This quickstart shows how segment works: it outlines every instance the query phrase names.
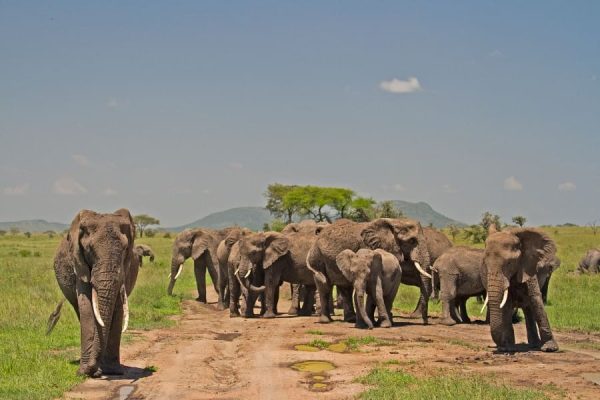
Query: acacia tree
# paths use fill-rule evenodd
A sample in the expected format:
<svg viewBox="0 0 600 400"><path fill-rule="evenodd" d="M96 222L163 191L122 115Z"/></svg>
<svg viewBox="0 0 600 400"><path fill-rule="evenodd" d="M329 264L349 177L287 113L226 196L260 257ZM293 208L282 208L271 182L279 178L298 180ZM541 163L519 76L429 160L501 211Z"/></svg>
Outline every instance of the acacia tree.
<svg viewBox="0 0 600 400"><path fill-rule="evenodd" d="M593 234L596 235L598 231L599 227L598 222L598 220L591 221L593 222L588 223L588 225L591 229Z"/></svg>
<svg viewBox="0 0 600 400"><path fill-rule="evenodd" d="M524 216L520 216L520 215L512 218L512 222L516 224L521 227L523 227L526 222L526 218Z"/></svg>
<svg viewBox="0 0 600 400"><path fill-rule="evenodd" d="M292 190L298 186L294 185L287 185L276 183L268 185L267 190L264 195L267 199L266 209L277 219L284 219L286 223L291 223L294 215L300 211L298 208L297 204L288 203L284 203L285 196Z"/></svg>
<svg viewBox="0 0 600 400"><path fill-rule="evenodd" d="M460 230L456 225L452 224L448 226L448 229L449 233L452 237L452 240L455 241L456 237L460 232Z"/></svg>
<svg viewBox="0 0 600 400"><path fill-rule="evenodd" d="M142 236L143 238L144 231L146 227L154 225L159 225L160 221L157 219L146 214L141 214L133 217L134 224L135 224L141 238Z"/></svg>

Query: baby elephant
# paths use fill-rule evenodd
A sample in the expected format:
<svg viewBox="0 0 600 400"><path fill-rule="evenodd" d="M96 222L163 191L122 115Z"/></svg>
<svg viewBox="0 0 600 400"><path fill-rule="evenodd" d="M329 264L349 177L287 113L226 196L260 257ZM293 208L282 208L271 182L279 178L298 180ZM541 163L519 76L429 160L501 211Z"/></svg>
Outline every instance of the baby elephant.
<svg viewBox="0 0 600 400"><path fill-rule="evenodd" d="M356 327L372 329L374 309L376 305L381 322L379 326L387 328L392 326L392 317L391 308L399 286L402 273L399 260L393 255L383 250L360 249L356 253L350 250L345 250L339 253L336 259L337 266L348 281L352 283L355 292L354 299L357 315ZM365 307L365 292L369 296Z"/></svg>

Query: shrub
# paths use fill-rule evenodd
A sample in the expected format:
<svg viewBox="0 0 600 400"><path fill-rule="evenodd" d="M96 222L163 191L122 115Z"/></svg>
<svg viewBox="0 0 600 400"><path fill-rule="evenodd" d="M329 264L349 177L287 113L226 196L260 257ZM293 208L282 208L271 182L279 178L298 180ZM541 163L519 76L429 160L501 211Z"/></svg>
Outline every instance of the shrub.
<svg viewBox="0 0 600 400"><path fill-rule="evenodd" d="M21 257L29 257L33 254L32 253L30 250L24 249L20 249L18 253Z"/></svg>
<svg viewBox="0 0 600 400"><path fill-rule="evenodd" d="M150 229L146 229L145 233L146 237L152 237L156 236L157 232L156 230Z"/></svg>
<svg viewBox="0 0 600 400"><path fill-rule="evenodd" d="M166 232L165 234L164 232L163 238L171 238L171 234L170 232Z"/></svg>
<svg viewBox="0 0 600 400"><path fill-rule="evenodd" d="M4 236L7 232L4 230L0 230L0 236Z"/></svg>
<svg viewBox="0 0 600 400"><path fill-rule="evenodd" d="M30 238L32 236L31 232L25 232L24 235L28 238Z"/></svg>

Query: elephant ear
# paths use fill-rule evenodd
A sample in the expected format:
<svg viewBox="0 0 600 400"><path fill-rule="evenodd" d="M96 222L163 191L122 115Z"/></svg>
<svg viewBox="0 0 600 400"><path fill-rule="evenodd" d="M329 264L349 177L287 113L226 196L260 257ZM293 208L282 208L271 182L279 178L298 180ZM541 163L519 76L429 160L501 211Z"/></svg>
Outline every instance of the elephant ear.
<svg viewBox="0 0 600 400"><path fill-rule="evenodd" d="M367 224L367 226L361 231L361 236L365 244L371 249L383 248L384 250L393 248L395 245L395 240L391 220L387 218L380 218Z"/></svg>
<svg viewBox="0 0 600 400"><path fill-rule="evenodd" d="M192 239L193 240L192 247L191 257L195 260L201 257L203 253L209 249L209 233L203 230L199 230L193 234Z"/></svg>
<svg viewBox="0 0 600 400"><path fill-rule="evenodd" d="M554 241L541 231L527 228L528 229L518 229L510 231L519 238L520 242L521 252L520 263L521 267L517 273L517 278L519 282L525 282L536 276L538 269L552 262L555 257L556 251L556 247Z"/></svg>
<svg viewBox="0 0 600 400"><path fill-rule="evenodd" d="M288 253L290 245L289 239L282 234L278 232L267 232L265 240L265 252L263 262L263 269L267 269L276 261L281 257Z"/></svg>
<svg viewBox="0 0 600 400"><path fill-rule="evenodd" d="M128 241L128 245L126 253L126 257L124 265L129 267L133 263L139 262L138 258L134 256L134 252L136 233L136 229L135 224L129 210L125 209L118 209L114 214L122 217L123 221L121 222L120 227L122 233L127 236ZM143 254L143 247L142 245L141 253Z"/></svg>
<svg viewBox="0 0 600 400"><path fill-rule="evenodd" d="M381 249L378 249L374 251L379 257L381 259L382 267L385 265L389 267L390 268L386 268L386 270L400 270L400 263L401 261L394 255L386 251ZM403 258L402 256L402 260L403 262Z"/></svg>
<svg viewBox="0 0 600 400"><path fill-rule="evenodd" d="M241 232L232 232L225 238L224 242L225 246L229 249L238 241L241 236Z"/></svg>
<svg viewBox="0 0 600 400"><path fill-rule="evenodd" d="M88 210L81 210L72 222L67 236L67 240L69 243L71 258L75 274L82 282L90 282L91 278L91 268L87 263L83 254L83 249L80 242L81 239L86 233L82 225L82 221L87 216L88 216L94 213Z"/></svg>
<svg viewBox="0 0 600 400"><path fill-rule="evenodd" d="M340 252L336 257L336 263L339 269L348 281L353 282L355 278L356 274L355 268L353 266L353 261L358 256L351 250L347 249Z"/></svg>

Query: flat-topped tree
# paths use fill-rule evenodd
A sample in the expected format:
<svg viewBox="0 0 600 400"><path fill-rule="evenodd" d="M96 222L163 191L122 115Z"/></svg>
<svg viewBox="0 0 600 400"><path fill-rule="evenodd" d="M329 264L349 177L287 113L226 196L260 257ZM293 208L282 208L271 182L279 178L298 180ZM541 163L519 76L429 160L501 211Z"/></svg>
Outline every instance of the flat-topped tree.
<svg viewBox="0 0 600 400"><path fill-rule="evenodd" d="M134 222L138 231L140 235L140 237L143 237L145 229L149 226L155 225L159 225L160 221L157 219L146 214L141 214L133 217Z"/></svg>

